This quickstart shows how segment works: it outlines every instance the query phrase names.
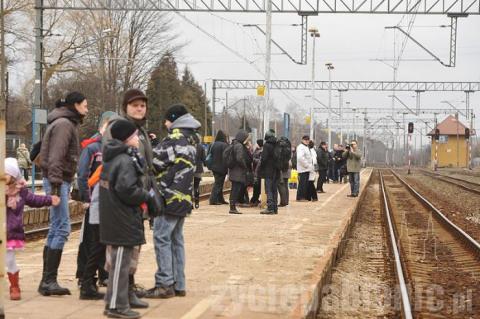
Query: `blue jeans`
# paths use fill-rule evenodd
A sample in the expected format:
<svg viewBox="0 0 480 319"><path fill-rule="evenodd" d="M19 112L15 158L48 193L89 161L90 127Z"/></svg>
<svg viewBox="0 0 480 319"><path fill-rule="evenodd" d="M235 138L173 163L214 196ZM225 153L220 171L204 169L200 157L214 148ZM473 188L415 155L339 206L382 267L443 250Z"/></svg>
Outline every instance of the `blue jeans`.
<svg viewBox="0 0 480 319"><path fill-rule="evenodd" d="M184 240L183 233L184 217L163 214L154 219L154 230L153 235L155 252L158 269L155 274L155 287L167 287L173 285L175 290L185 290L185 273L184 275L185 261Z"/></svg>
<svg viewBox="0 0 480 319"><path fill-rule="evenodd" d="M64 181L61 185L60 192L60 203L58 206L50 208L49 223L49 233L48 231L46 246L52 249L63 249L64 245L67 240L71 230L71 227L69 213L69 200L70 184ZM43 182L44 189L47 195L51 195L51 183L44 177Z"/></svg>
<svg viewBox="0 0 480 319"><path fill-rule="evenodd" d="M354 195L358 195L359 193L360 177L360 173L358 172L349 172L349 179L351 190L351 194Z"/></svg>
<svg viewBox="0 0 480 319"><path fill-rule="evenodd" d="M278 179L279 178L276 177L272 178L265 178L265 187L267 198L267 208L269 211L276 212L278 211L277 202L278 204L278 191L277 189Z"/></svg>

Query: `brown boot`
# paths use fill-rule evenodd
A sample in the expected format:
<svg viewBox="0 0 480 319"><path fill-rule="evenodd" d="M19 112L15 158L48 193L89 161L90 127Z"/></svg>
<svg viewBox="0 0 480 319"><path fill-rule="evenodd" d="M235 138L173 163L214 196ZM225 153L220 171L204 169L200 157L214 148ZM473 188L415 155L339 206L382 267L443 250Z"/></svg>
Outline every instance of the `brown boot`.
<svg viewBox="0 0 480 319"><path fill-rule="evenodd" d="M8 273L8 277L10 282L10 299L13 300L20 300L21 298L21 294L19 286L19 271L18 271L14 273Z"/></svg>

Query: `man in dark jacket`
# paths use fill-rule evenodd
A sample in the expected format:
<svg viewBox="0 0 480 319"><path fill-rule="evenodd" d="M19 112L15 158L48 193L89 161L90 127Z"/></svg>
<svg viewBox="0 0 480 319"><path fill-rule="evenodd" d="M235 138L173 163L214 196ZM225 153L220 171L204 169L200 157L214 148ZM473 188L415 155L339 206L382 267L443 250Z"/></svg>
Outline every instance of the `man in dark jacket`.
<svg viewBox="0 0 480 319"><path fill-rule="evenodd" d="M176 104L169 107L165 116L165 124L169 134L154 150L154 157L153 164L159 173L158 177L160 185L160 190L163 195L166 204L164 213L155 218L153 234L156 259L158 268L155 275L155 286L147 291L146 298L167 298L186 295L186 286L184 270L185 264L185 258L183 228L185 217L192 212L192 185L195 167L196 144L200 142L197 130L202 126L187 110L183 104Z"/></svg>
<svg viewBox="0 0 480 319"><path fill-rule="evenodd" d="M132 263L134 248L145 243L141 204L147 203L147 207L151 208L152 196L143 188L142 177L144 173L143 160L138 153L139 140L138 131L133 123L125 120L118 120L112 125L111 130L112 139L103 147L103 168L100 177L100 207L100 241L107 246L110 257L107 261L107 269L110 274L105 301L107 316L115 318L139 318L139 313L131 310L129 291L129 275Z"/></svg>
<svg viewBox="0 0 480 319"><path fill-rule="evenodd" d="M277 200L278 202L278 195L277 186L280 175L280 171L275 164L276 160L274 154L275 147L277 140L275 136L275 132L272 130L268 130L265 135L265 141L261 157L259 172L261 177L265 178L265 187L267 198L267 208L260 213L263 214L278 214Z"/></svg>
<svg viewBox="0 0 480 319"><path fill-rule="evenodd" d="M251 182L249 178L253 179L252 164L253 160L249 151L250 139L250 135L245 130L241 129L237 133L233 142L232 142L235 165L228 170L229 180L231 181L232 185L230 196L230 207L229 214L242 214L237 210L236 205L244 195L245 187Z"/></svg>
<svg viewBox="0 0 480 319"><path fill-rule="evenodd" d="M60 286L57 281L57 276L64 245L70 233L69 202L70 185L76 171L79 152L78 127L88 112L88 105L85 96L78 92L72 92L56 103L56 107L49 115L47 119L49 124L43 138L39 155L43 174L43 184L47 195L55 195L60 197L61 201L59 205L50 209L49 231L43 253L43 273L41 282L38 289L39 293L45 296L70 294L69 290Z"/></svg>
<svg viewBox="0 0 480 319"><path fill-rule="evenodd" d="M156 173L153 164L153 154L151 140L153 139L145 128L147 121L148 99L144 92L138 89L129 89L124 93L122 105L122 110L124 118L134 124L137 127L140 144L138 149L140 156L144 159L145 163L143 167L144 173L141 178L144 189L148 191L152 188L156 187L155 177ZM134 274L132 272L129 277L130 289L130 304L135 308L142 308L149 307L147 303L137 298L145 295L146 291L135 284ZM104 146L111 137L110 132L110 127L119 119L123 117L114 118L110 121L111 125L107 129L102 140ZM138 260L140 251L138 246L134 251L134 263ZM148 218L145 213L144 218Z"/></svg>
<svg viewBox="0 0 480 319"><path fill-rule="evenodd" d="M251 199L250 202L252 206L257 206L261 203L260 202L259 198L261 193L261 177L259 173L260 164L261 156L263 149L264 140L260 139L258 140L257 141L257 146L254 151L253 154L253 167L254 177L253 194Z"/></svg>
<svg viewBox="0 0 480 319"><path fill-rule="evenodd" d="M326 181L327 175L329 156L328 152L327 145L325 142L321 142L319 147L316 152L317 152L317 162L319 173L319 177L317 182L317 186L316 190L320 193L324 193L323 186L324 182Z"/></svg>
<svg viewBox="0 0 480 319"><path fill-rule="evenodd" d="M223 131L219 130L216 135L215 142L211 146L209 152L212 157L212 164L209 168L213 173L214 179L214 183L210 197L209 201L210 205L217 205L228 204L228 202L224 199L223 194L223 187L228 170L226 166L223 161L223 152L228 146L226 137Z"/></svg>

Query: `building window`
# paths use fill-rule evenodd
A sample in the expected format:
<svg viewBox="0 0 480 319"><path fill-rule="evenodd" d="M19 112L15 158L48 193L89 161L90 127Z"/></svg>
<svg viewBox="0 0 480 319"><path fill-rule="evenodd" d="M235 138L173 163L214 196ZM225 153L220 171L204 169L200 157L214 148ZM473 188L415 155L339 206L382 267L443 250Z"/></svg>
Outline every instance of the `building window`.
<svg viewBox="0 0 480 319"><path fill-rule="evenodd" d="M439 138L439 143L442 144L448 143L448 135L440 135Z"/></svg>

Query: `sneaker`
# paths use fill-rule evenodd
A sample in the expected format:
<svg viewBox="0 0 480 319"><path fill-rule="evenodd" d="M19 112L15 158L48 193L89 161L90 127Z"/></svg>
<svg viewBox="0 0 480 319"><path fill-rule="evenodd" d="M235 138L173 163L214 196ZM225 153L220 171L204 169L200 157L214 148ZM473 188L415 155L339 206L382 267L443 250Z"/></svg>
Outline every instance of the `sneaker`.
<svg viewBox="0 0 480 319"><path fill-rule="evenodd" d="M135 293L138 298L144 298L145 294L146 296L147 291L143 286L138 284L134 284L132 288L133 289Z"/></svg>
<svg viewBox="0 0 480 319"><path fill-rule="evenodd" d="M171 298L175 296L175 292L172 286L167 287L159 286L160 287L155 287L148 290L145 296L145 298L158 299L164 299Z"/></svg>
<svg viewBox="0 0 480 319"><path fill-rule="evenodd" d="M118 318L135 319L140 318L140 313L137 312L130 309L122 311L119 311L115 309L109 309L107 313L107 317L110 318Z"/></svg>

